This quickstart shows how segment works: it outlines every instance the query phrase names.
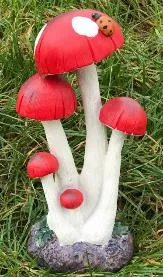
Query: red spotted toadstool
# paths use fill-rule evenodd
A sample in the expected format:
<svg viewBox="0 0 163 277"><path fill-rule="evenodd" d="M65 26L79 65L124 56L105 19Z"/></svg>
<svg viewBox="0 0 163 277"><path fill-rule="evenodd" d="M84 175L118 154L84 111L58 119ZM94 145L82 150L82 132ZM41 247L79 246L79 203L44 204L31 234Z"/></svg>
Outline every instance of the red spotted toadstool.
<svg viewBox="0 0 163 277"><path fill-rule="evenodd" d="M143 136L146 131L147 119L146 114L144 110L139 103L130 98L126 97L118 97L107 101L101 109L99 118L102 123L108 127L112 129L112 133L109 144L107 154L105 160L103 183L102 191L100 199L95 211L93 215L89 219L86 223L83 229L83 241L87 240L92 243L106 244L111 238L115 221L117 206L118 191L120 171L121 161L121 152L126 135L127 134L138 136ZM97 228L98 224L102 228Z"/></svg>
<svg viewBox="0 0 163 277"><path fill-rule="evenodd" d="M87 133L86 140L84 163L80 178L81 185L86 195L84 208L86 217L93 212L98 200L101 190L104 160L107 147L107 142L106 133L104 128L99 121L98 114L101 107L101 103L98 79L96 68L94 64L109 56L119 48L122 46L124 40L122 32L118 24L110 17L98 11L89 9L87 10L79 10L71 11L56 17L45 26L43 28L36 40L35 46L34 57L37 69L41 75L56 74L62 74L62 73L76 70L78 78L84 108L85 112L86 128Z"/></svg>
<svg viewBox="0 0 163 277"><path fill-rule="evenodd" d="M64 131L60 121L62 119L67 118L73 114L76 108L76 97L74 92L72 88L67 81L62 78L58 76L49 76L43 79L39 74L35 74L26 81L21 87L18 94L16 106L16 111L20 116L29 118L41 121L44 127L48 143L51 153L55 155L61 164L57 173L61 187L69 186L73 187L78 185L78 175L69 145Z"/></svg>

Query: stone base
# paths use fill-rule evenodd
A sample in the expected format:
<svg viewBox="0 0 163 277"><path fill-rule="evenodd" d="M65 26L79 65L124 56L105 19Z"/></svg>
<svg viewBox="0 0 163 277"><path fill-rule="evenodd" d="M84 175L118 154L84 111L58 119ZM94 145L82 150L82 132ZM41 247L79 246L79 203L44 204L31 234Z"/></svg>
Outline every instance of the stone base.
<svg viewBox="0 0 163 277"><path fill-rule="evenodd" d="M48 227L46 222L46 217L32 226L30 237L28 243L28 251L33 257L37 259L40 265L47 267L54 272L61 273L81 273L92 270L110 272L114 272L119 270L131 260L133 253L133 240L132 236L125 227L118 223L117 222L113 234L113 238L109 241L107 245L103 246L82 242L78 242L70 246L60 246L60 245L56 236Z"/></svg>

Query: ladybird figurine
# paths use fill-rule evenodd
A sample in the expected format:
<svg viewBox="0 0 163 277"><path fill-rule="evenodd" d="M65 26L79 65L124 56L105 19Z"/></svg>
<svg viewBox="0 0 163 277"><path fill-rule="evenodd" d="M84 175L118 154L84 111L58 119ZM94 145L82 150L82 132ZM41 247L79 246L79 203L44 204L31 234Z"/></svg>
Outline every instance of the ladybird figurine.
<svg viewBox="0 0 163 277"><path fill-rule="evenodd" d="M96 22L99 28L103 33L106 36L111 36L113 33L113 24L111 19L106 15L102 15L98 13L93 13L92 16L92 20L93 18Z"/></svg>

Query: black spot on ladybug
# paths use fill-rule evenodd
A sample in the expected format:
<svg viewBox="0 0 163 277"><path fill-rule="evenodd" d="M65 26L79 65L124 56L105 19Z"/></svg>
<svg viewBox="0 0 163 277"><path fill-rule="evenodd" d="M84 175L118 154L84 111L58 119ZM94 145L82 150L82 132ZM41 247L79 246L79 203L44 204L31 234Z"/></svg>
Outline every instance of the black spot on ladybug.
<svg viewBox="0 0 163 277"><path fill-rule="evenodd" d="M101 14L97 13L93 13L92 15L92 19L96 20L95 21L99 19L101 16Z"/></svg>

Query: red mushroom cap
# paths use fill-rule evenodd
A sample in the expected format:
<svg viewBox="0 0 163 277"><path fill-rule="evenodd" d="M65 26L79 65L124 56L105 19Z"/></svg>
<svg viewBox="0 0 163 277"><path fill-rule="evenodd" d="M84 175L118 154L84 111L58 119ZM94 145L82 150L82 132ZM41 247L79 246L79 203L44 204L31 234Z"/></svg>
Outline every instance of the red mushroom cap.
<svg viewBox="0 0 163 277"><path fill-rule="evenodd" d="M18 94L16 106L16 110L22 117L26 117L37 120L54 120L66 118L72 115L76 108L76 97L74 92L72 88L67 81L62 78L58 76L47 76L46 78L42 78L39 74L35 74L26 81L21 87Z"/></svg>
<svg viewBox="0 0 163 277"><path fill-rule="evenodd" d="M123 45L124 40L122 32L119 26L113 19L109 17L105 14L95 10L86 9L88 10L77 10L66 13L58 16L53 19L46 25L41 34L36 45L34 56L35 62L37 69L40 74L57 74L72 71L99 61L111 55L115 51ZM94 14L98 14L107 17L110 22L113 29L113 34L110 36L106 36L100 29L97 24L97 34L91 36L83 34L79 34L73 27L74 19L79 18L79 24L76 20L77 27L82 24L81 18L89 20L91 24L96 24L96 22L93 16ZM83 26L83 28L87 29L87 26Z"/></svg>
<svg viewBox="0 0 163 277"><path fill-rule="evenodd" d="M58 161L56 158L56 157L49 153L45 152L39 152L32 155L27 165L27 172L29 177L32 178L36 178L43 177L49 174L54 173L58 170L59 166Z"/></svg>
<svg viewBox="0 0 163 277"><path fill-rule="evenodd" d="M145 134L146 131L147 119L146 113L139 103L132 99L127 97L116 97L106 102L102 108L101 109L99 118L102 123L107 126L113 129L116 129L120 131L125 133L130 134L137 136L141 136Z"/></svg>
<svg viewBox="0 0 163 277"><path fill-rule="evenodd" d="M62 207L69 209L73 209L77 208L82 204L83 200L83 194L77 189L66 189L60 196L60 203Z"/></svg>

